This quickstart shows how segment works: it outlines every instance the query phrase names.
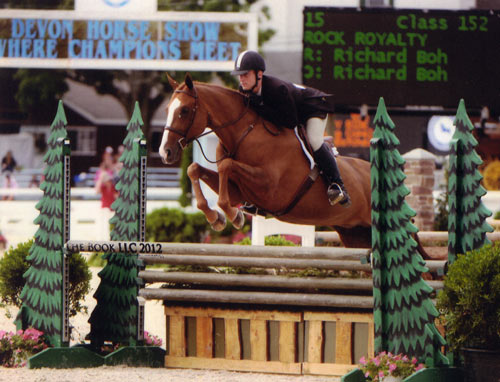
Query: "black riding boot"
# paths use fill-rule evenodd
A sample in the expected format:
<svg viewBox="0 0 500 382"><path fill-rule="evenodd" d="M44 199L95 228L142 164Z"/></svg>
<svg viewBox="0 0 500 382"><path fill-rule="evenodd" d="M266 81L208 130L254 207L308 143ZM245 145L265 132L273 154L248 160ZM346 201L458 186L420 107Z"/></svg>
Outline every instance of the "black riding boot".
<svg viewBox="0 0 500 382"><path fill-rule="evenodd" d="M339 172L335 158L329 146L324 142L319 149L313 153L314 158L328 187L327 194L331 205L338 203L345 207L350 206L351 202L349 195L344 185Z"/></svg>

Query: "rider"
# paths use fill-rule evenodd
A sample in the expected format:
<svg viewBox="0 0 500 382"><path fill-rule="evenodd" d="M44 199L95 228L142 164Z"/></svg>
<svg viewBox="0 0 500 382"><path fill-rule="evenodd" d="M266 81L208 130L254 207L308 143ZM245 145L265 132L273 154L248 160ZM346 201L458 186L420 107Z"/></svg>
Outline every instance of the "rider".
<svg viewBox="0 0 500 382"><path fill-rule="evenodd" d="M331 205L339 203L345 207L350 206L350 197L345 188L334 156L329 146L324 142L323 137L326 126L326 114L334 111L331 95L326 94L316 89L303 87L268 75L263 75L265 68L265 62L261 55L254 51L248 50L240 53L235 62L235 67L231 74L238 75L240 84L239 90L249 96L249 101L252 106L261 116L277 125L292 129L301 124L306 125L306 133L313 152L314 158L328 187L327 194Z"/></svg>

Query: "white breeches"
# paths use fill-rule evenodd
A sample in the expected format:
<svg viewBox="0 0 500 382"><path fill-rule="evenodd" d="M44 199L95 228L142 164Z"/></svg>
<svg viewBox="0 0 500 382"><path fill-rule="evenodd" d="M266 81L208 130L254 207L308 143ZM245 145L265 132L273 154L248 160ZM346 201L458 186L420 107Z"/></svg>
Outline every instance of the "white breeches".
<svg viewBox="0 0 500 382"><path fill-rule="evenodd" d="M307 120L306 127L306 134L313 151L317 151L320 148L324 141L324 133L326 128L327 118L323 119L318 118L314 117Z"/></svg>

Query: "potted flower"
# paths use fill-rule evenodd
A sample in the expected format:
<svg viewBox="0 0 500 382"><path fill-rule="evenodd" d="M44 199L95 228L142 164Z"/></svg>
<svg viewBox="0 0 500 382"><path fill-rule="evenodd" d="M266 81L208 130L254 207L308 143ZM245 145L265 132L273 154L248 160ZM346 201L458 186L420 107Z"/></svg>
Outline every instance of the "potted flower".
<svg viewBox="0 0 500 382"><path fill-rule="evenodd" d="M364 373L364 375L367 381L394 382L402 381L403 379L424 368L424 364L419 364L416 358L410 358L407 356L402 354L394 355L389 352L381 352L376 356L367 360L365 357L361 357L359 369Z"/></svg>
<svg viewBox="0 0 500 382"><path fill-rule="evenodd" d="M0 366L9 367L21 367L25 366L29 357L47 348L44 337L42 332L32 328L29 328L24 331L20 330L16 332L7 332L3 330L0 330Z"/></svg>
<svg viewBox="0 0 500 382"><path fill-rule="evenodd" d="M465 374L467 375L467 381L497 381L500 374L500 242L493 245L487 245L479 249L458 256L456 261L449 266L448 272L444 280L444 289L438 294L437 306L441 314L441 320L446 330L446 338L451 351L455 354L463 356Z"/></svg>

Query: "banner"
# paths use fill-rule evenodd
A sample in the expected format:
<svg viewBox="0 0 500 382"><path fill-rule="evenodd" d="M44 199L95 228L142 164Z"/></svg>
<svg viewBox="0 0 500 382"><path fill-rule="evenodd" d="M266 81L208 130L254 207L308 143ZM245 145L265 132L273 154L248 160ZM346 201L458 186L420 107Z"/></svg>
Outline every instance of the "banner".
<svg viewBox="0 0 500 382"><path fill-rule="evenodd" d="M3 10L0 14L0 67L65 68L100 69L177 70L195 70L218 71L231 70L235 59L242 50L257 48L257 22L256 15L247 13L169 12L159 12L147 17L117 12L116 17L109 13L105 14L100 13L94 17L84 17L81 12L69 11L35 11Z"/></svg>

